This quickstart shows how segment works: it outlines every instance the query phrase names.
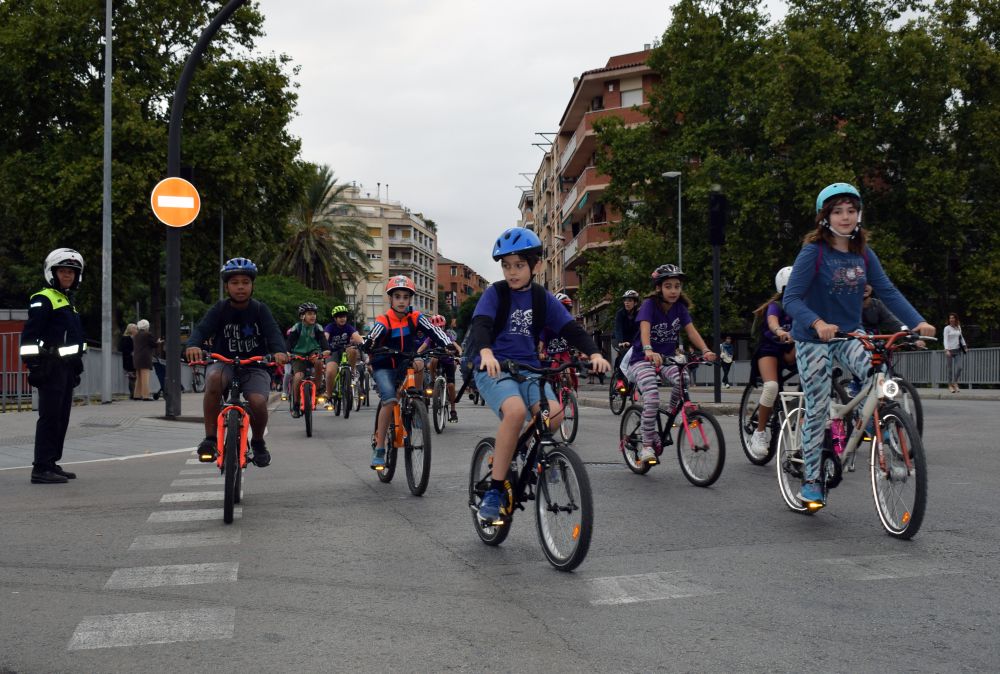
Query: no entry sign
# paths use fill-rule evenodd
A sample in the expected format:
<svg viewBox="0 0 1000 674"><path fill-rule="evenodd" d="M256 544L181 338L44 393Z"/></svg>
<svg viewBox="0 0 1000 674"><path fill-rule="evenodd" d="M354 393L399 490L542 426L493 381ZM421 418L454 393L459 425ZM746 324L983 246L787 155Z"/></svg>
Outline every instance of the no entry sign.
<svg viewBox="0 0 1000 674"><path fill-rule="evenodd" d="M189 225L197 216L200 210L200 197L195 187L189 182L181 178L173 177L162 180L154 188L151 195L151 207L158 220L164 224L173 227L183 227Z"/></svg>

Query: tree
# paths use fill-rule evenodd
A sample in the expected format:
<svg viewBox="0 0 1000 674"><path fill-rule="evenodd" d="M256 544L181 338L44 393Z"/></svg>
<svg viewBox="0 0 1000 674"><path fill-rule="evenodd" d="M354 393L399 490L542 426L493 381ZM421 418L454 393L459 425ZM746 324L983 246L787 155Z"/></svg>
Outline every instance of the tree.
<svg viewBox="0 0 1000 674"><path fill-rule="evenodd" d="M358 219L356 207L345 200L345 193L351 186L345 183L338 185L329 166L306 165L308 180L299 203L289 224L286 239L281 244L273 265L273 272L293 276L309 287L339 296L346 296L345 286L358 287L365 279L370 266L366 248L374 243L364 223Z"/></svg>
<svg viewBox="0 0 1000 674"><path fill-rule="evenodd" d="M457 324L458 330L464 334L472 322L472 317L482 293L480 292L470 296L463 301L458 309L457 316Z"/></svg>
<svg viewBox="0 0 1000 674"><path fill-rule="evenodd" d="M254 284L254 298L267 304L282 330L289 328L299 320L298 313L298 305L305 302L312 302L318 306L318 322L322 325L327 324L331 309L338 303L323 293L309 288L293 278L270 274L258 276Z"/></svg>
<svg viewBox="0 0 1000 674"><path fill-rule="evenodd" d="M37 289L39 263L50 249L66 245L82 251L88 264L78 302L89 335L99 334L102 217L103 55L103 4L87 0L11 0L0 5L0 129L0 181L9 197L0 213L4 257L25 262L0 269L0 304L22 306L27 292ZM298 195L301 173L293 167L300 143L287 130L297 101L288 57L256 55L253 42L262 34L263 16L255 5L241 8L215 37L193 79L184 116L182 159L202 197L202 215L183 233L181 274L200 303L208 303L217 294L218 217L225 212L227 253L259 258L266 244L281 237L287 214ZM183 63L205 25L218 10L220 3L201 0L180 5L162 0L120 0L115 3L113 71L113 300L118 314L138 302L149 305L151 322L157 322L163 287L165 230L150 214L149 193L165 173L169 105Z"/></svg>

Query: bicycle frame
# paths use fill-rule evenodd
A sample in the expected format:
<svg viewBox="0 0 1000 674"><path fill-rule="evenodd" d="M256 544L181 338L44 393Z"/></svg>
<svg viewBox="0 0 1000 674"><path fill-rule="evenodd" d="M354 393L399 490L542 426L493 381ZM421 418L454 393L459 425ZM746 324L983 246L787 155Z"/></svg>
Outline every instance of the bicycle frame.
<svg viewBox="0 0 1000 674"><path fill-rule="evenodd" d="M304 412L306 408L306 403L305 386L307 382L312 384L310 399L310 404L312 409L316 409L317 387L315 372L317 363L322 363L323 359L318 359L293 355L292 359L307 361L312 363L308 376L304 372L298 386L298 406L300 411Z"/></svg>
<svg viewBox="0 0 1000 674"><path fill-rule="evenodd" d="M661 405L658 411L658 418L662 415L666 415L666 422L659 431L660 435L661 447L671 444L668 440L672 428L679 415L681 423L690 446L695 446L694 437L691 431L691 426L688 420L688 413L698 411L698 405L690 400L688 386L686 379L688 374L687 370L691 365L711 364L700 359L681 363L673 361L674 365L678 366L680 373L680 383L682 398L680 406L672 409L667 410ZM698 427L703 442L707 444L709 439L700 425ZM658 383L660 370L658 368L657 373Z"/></svg>
<svg viewBox="0 0 1000 674"><path fill-rule="evenodd" d="M225 437L226 418L231 411L235 411L241 416L239 451L239 468L244 469L247 464L247 456L249 440L250 416L248 402L241 400L242 388L239 382L241 369L243 362L257 361L257 357L243 361L239 359L229 359L213 352L210 357L219 362L233 365L233 374L227 390L227 397L217 417L217 429L216 434L217 456L216 464L222 471L224 463Z"/></svg>

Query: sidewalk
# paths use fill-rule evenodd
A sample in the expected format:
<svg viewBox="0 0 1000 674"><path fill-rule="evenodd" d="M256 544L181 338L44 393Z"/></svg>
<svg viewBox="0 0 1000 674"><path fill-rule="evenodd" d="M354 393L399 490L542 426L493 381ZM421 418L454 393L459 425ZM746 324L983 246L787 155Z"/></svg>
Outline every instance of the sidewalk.
<svg viewBox="0 0 1000 674"><path fill-rule="evenodd" d="M203 393L183 393L181 401L182 417L175 421L164 419L165 404L162 399L158 401L117 400L108 404L77 405L72 408L61 465L68 465L88 461L131 458L156 453L193 449L205 434L201 421ZM34 437L38 416L36 411L28 411L0 413L0 470L30 467L34 452Z"/></svg>

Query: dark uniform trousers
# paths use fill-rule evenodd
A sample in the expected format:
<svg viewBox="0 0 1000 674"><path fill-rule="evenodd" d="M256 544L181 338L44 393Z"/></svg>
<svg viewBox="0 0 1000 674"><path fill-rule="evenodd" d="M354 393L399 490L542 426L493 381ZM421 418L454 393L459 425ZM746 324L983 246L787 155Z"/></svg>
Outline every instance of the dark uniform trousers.
<svg viewBox="0 0 1000 674"><path fill-rule="evenodd" d="M72 363L60 362L52 367L51 375L43 385L37 388L39 399L38 407L39 417L36 428L33 467L38 470L48 470L62 458L64 441L68 428L73 399L73 391L76 378L76 369Z"/></svg>

